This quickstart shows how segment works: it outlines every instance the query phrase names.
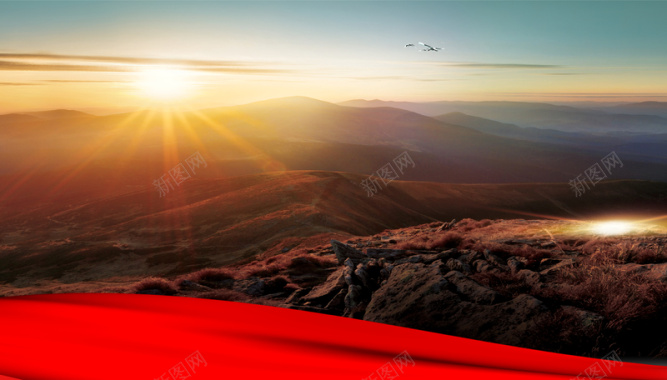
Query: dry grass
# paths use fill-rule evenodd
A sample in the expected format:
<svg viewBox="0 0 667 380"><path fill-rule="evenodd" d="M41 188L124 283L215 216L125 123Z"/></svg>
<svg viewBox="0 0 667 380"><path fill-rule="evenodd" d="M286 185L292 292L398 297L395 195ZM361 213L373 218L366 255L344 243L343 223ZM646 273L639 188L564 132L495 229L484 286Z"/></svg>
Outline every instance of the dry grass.
<svg viewBox="0 0 667 380"><path fill-rule="evenodd" d="M528 245L513 245L491 242L487 242L475 239L465 239L459 248L475 250L482 252L487 249L494 254L503 258L506 259L512 256L527 258L527 265L529 266L537 264L543 259L553 257L554 253L550 250L537 248L532 247Z"/></svg>
<svg viewBox="0 0 667 380"><path fill-rule="evenodd" d="M603 238L592 240L584 244L581 248L582 252L589 255L599 261L611 260L618 263L636 263L640 264L659 263L667 262L667 252L665 252L664 246L655 243L632 240L624 240L617 238Z"/></svg>
<svg viewBox="0 0 667 380"><path fill-rule="evenodd" d="M235 278L234 273L230 269L222 268L207 268L191 273L182 277L182 280L188 280L193 282L214 281L222 281Z"/></svg>
<svg viewBox="0 0 667 380"><path fill-rule="evenodd" d="M291 275L297 275L310 273L315 270L337 266L336 260L332 257L311 255L301 250L298 250L293 253L287 253L271 257L265 260L253 262L242 267L239 274L242 278L246 278L255 276L260 277L269 277L284 273Z"/></svg>
<svg viewBox="0 0 667 380"><path fill-rule="evenodd" d="M470 218L466 218L455 224L455 229L459 231L466 232L482 228L487 227L493 224L492 220L486 219L480 220L478 221Z"/></svg>
<svg viewBox="0 0 667 380"><path fill-rule="evenodd" d="M608 328L616 330L620 330L630 322L639 318L654 315L667 303L667 284L660 281L647 278L640 273L632 273L621 269L617 259L613 258L614 253L609 254L601 251L596 251L596 253L584 259L579 265L562 269L556 281L562 286L552 286L539 291L537 295L564 304L571 304L601 314L609 321Z"/></svg>
<svg viewBox="0 0 667 380"><path fill-rule="evenodd" d="M177 288L175 284L163 278L155 277L149 277L139 282L132 286L132 291L136 293L136 292L148 290L159 290L163 293L168 295L172 295L177 293Z"/></svg>
<svg viewBox="0 0 667 380"><path fill-rule="evenodd" d="M252 298L247 294L229 289L216 289L211 291L200 293L195 296L198 298L213 299L218 300L243 302L248 301Z"/></svg>
<svg viewBox="0 0 667 380"><path fill-rule="evenodd" d="M463 237L457 232L447 231L446 231L432 235L424 235L400 242L396 246L397 249L410 250L433 250L458 247L463 240Z"/></svg>

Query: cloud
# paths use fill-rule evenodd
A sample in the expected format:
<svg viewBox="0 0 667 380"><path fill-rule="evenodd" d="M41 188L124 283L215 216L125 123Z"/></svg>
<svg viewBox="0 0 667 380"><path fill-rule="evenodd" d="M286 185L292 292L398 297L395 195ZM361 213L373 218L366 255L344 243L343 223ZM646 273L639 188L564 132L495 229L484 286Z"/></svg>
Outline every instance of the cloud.
<svg viewBox="0 0 667 380"><path fill-rule="evenodd" d="M132 71L129 67L111 66L80 65L60 64L37 64L25 62L9 61L0 61L0 71L68 71L91 72L128 72Z"/></svg>
<svg viewBox="0 0 667 380"><path fill-rule="evenodd" d="M110 63L133 64L145 65L154 64L169 64L193 66L242 66L253 65L254 63L242 61L219 61L197 60L175 59L148 58L144 57L126 57L104 56L71 55L40 53L25 53L21 54L11 53L0 53L0 59L39 60L64 61L77 61L100 62Z"/></svg>
<svg viewBox="0 0 667 380"><path fill-rule="evenodd" d="M43 85L40 83L28 83L10 82L0 82L0 86L26 86Z"/></svg>
<svg viewBox="0 0 667 380"><path fill-rule="evenodd" d="M99 80L41 80L41 82L56 83L129 83L126 81L119 81Z"/></svg>
<svg viewBox="0 0 667 380"><path fill-rule="evenodd" d="M372 76L368 77L346 77L346 79L363 80L402 80L411 81L432 82L449 81L448 79L424 78L420 78L401 76Z"/></svg>
<svg viewBox="0 0 667 380"><path fill-rule="evenodd" d="M446 67L474 68L489 69L544 69L563 68L564 66L557 65L535 64L504 63L446 63L444 64L440 64Z"/></svg>
<svg viewBox="0 0 667 380"><path fill-rule="evenodd" d="M242 74L254 75L259 74L282 74L292 72L294 70L285 69L278 63L243 61L218 61L175 59L166 59L139 57L122 57L50 54L42 53L0 53L0 71L60 71L83 72L132 72L145 66L156 65L177 65L188 70L213 73Z"/></svg>

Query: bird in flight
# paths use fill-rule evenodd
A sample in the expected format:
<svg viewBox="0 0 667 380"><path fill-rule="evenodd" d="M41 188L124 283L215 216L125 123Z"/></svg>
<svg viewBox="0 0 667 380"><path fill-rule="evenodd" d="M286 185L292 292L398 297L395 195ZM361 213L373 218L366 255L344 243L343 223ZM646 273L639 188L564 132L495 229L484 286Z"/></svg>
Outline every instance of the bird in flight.
<svg viewBox="0 0 667 380"><path fill-rule="evenodd" d="M430 45L426 44L422 42L419 42L419 44L425 47L425 48L420 51L432 51L437 52L438 50L442 50L442 48L438 47L434 47Z"/></svg>
<svg viewBox="0 0 667 380"><path fill-rule="evenodd" d="M405 47L407 47L416 46L414 44L410 43L411 44L406 44Z"/></svg>

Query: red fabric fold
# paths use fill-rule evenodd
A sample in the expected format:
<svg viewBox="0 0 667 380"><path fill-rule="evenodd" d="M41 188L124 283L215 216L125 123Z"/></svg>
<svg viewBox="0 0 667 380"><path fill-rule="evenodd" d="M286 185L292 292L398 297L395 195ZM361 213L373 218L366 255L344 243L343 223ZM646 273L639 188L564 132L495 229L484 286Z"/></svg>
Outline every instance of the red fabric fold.
<svg viewBox="0 0 667 380"><path fill-rule="evenodd" d="M202 379L380 379L475 378L483 376L488 379L556 379L589 378L585 373L602 369L608 379L663 380L667 378L667 367L599 360L518 348L346 318L266 306L191 298L122 294L58 294L20 297L0 298L0 376L0 380L11 379Z"/></svg>

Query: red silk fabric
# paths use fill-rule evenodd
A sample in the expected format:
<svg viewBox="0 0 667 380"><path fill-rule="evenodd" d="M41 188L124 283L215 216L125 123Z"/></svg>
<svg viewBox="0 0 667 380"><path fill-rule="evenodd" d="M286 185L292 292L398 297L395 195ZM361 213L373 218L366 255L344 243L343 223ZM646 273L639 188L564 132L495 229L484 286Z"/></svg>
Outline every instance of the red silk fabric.
<svg viewBox="0 0 667 380"><path fill-rule="evenodd" d="M667 367L614 362L536 351L340 317L259 305L180 297L123 294L58 294L0 298L0 380L19 379L115 379L193 379L379 379L561 379L588 378L585 371L598 367L606 370L606 379L667 380Z"/></svg>

